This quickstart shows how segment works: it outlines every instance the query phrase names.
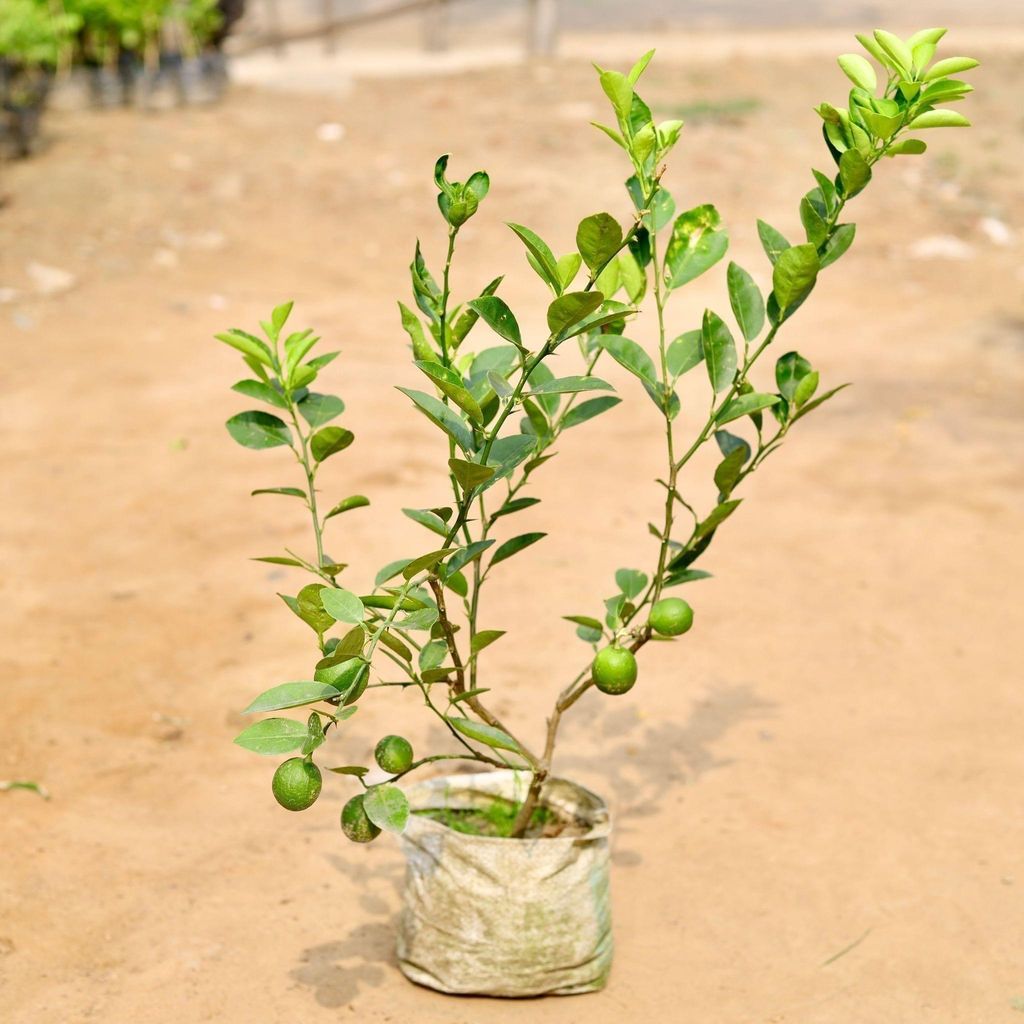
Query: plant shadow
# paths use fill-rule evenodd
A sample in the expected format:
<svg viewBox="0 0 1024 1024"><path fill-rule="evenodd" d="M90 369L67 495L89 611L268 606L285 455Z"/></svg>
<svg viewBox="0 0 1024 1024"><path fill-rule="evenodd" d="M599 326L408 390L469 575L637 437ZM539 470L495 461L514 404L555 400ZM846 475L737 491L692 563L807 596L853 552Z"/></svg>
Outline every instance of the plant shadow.
<svg viewBox="0 0 1024 1024"><path fill-rule="evenodd" d="M743 722L769 717L775 704L760 698L749 684L737 684L716 688L695 704L686 722L641 717L642 710L636 715L623 714L603 702L582 706L577 718L570 723L572 731L603 738L600 749L591 754L568 753L558 761L558 774L573 776L600 774L606 780L602 787L617 805L615 818L618 825L657 814L668 785L691 785L706 773L729 765L732 760L715 754L714 746L729 732ZM615 862L640 863L641 857L621 851ZM573 747L571 739L562 746Z"/></svg>
<svg viewBox="0 0 1024 1024"><path fill-rule="evenodd" d="M349 877L358 874L360 881L357 903L369 920L355 926L344 939L320 944L304 949L299 964L289 975L298 985L312 990L317 1004L334 1009L349 1005L363 988L380 986L397 963L394 950L399 897L404 870L400 862L376 849L372 857L360 859L358 866L349 857L329 853L327 859L333 868Z"/></svg>
<svg viewBox="0 0 1024 1024"><path fill-rule="evenodd" d="M345 939L321 944L304 950L301 956L299 965L290 972L290 977L301 986L312 990L316 1002L323 1007L334 1009L347 1007L364 987L378 987L384 982L387 972L394 964L394 946L395 920L390 919L368 922L356 926Z"/></svg>

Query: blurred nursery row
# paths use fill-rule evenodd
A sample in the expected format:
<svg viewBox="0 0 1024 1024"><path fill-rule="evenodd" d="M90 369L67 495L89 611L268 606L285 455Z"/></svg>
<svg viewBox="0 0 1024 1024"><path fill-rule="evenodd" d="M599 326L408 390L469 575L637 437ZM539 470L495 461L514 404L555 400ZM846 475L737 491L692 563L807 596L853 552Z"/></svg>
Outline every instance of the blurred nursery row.
<svg viewBox="0 0 1024 1024"><path fill-rule="evenodd" d="M190 103L207 103L216 100L227 83L222 45L234 23L242 16L245 0L1 0L0 17L0 156L19 157L29 156L37 144L41 119L47 106L80 107L137 106L144 109L162 109Z"/></svg>

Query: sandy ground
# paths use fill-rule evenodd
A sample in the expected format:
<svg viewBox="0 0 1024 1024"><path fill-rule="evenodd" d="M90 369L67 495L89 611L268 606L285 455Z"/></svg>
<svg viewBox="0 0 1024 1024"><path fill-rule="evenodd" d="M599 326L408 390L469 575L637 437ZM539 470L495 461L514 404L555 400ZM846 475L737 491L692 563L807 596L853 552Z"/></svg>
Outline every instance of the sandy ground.
<svg viewBox="0 0 1024 1024"><path fill-rule="evenodd" d="M937 134L927 159L887 164L856 208L856 248L826 276L781 343L811 355L826 383L857 383L807 424L751 484L747 502L702 562L715 576L688 591L699 619L684 644L646 649L639 686L620 700L588 695L567 719L558 770L607 795L616 817L614 895L617 961L608 990L592 996L518 1003L442 997L409 985L395 971L393 945L403 863L391 838L362 849L343 841L335 816L352 787L333 777L316 808L299 817L280 811L269 794L272 763L230 745L254 692L309 673L310 636L273 595L298 581L246 559L308 542L298 513L249 489L291 482L289 459L233 446L221 423L244 405L227 388L238 376L234 355L209 337L229 324L248 326L285 298L345 353L325 376L346 398L357 444L324 473L326 494L369 493L374 509L343 517L329 546L357 582L425 540L397 509L442 500L438 436L390 385L416 385L393 309L416 235L436 265L442 234L429 174L436 155L451 150L457 173L488 167L494 191L468 230L454 285L462 298L507 269L506 298L535 326L544 300L503 220L536 225L564 251L581 216L605 207L626 217L618 153L586 124L604 104L583 61L360 84L345 98L236 91L221 108L148 118L122 113L53 117L51 149L4 175L11 202L0 216L4 468L1 777L40 780L53 794L0 793L0 997L10 1024L391 1021L443 1024L662 1020L716 1024L1010 1024L1024 1005L1021 634L1024 323L1021 62L1003 47L976 76L975 131ZM569 436L534 492L545 501L514 525L550 532L492 588L483 623L511 631L487 658L497 709L535 740L553 692L586 658L559 615L593 610L617 566L650 563L660 457L654 409L620 373L606 371L630 402ZM646 92L661 114L694 113L669 179L681 204L716 201L732 228L732 255L767 280L753 225L758 214L794 236L809 165L826 166L811 104L845 91L831 61L790 53L771 61L740 55L726 65L654 64ZM358 762L392 728L424 748L438 738L411 694L369 700L323 762ZM694 327L705 304L726 307L719 273L692 286L671 310L674 330ZM35 270L33 262L75 275L70 288ZM318 125L343 123L341 141L318 141ZM699 114L711 99L727 102L727 116Z"/></svg>

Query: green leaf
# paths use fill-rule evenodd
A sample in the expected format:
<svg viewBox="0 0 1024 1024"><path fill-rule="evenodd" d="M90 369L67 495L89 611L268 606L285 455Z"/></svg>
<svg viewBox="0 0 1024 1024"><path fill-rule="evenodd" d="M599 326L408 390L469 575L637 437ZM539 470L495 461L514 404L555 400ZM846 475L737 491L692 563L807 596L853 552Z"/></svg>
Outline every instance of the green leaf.
<svg viewBox="0 0 1024 1024"><path fill-rule="evenodd" d="M583 257L578 253L568 253L558 257L558 279L561 283L559 294L571 285L583 264Z"/></svg>
<svg viewBox="0 0 1024 1024"><path fill-rule="evenodd" d="M809 361L795 351L791 351L784 354L778 358L775 368L775 379L780 392L788 401L792 401L797 387L801 380L813 371Z"/></svg>
<svg viewBox="0 0 1024 1024"><path fill-rule="evenodd" d="M772 264L777 263L781 253L790 248L790 244L786 238L774 228L762 220L757 220L758 235L765 252Z"/></svg>
<svg viewBox="0 0 1024 1024"><path fill-rule="evenodd" d="M615 574L616 584L627 599L632 600L640 595L648 584L648 577L637 569L618 569Z"/></svg>
<svg viewBox="0 0 1024 1024"><path fill-rule="evenodd" d="M477 401L464 386L462 379L455 371L435 361L416 361L415 365L427 376L431 379L441 392L453 401L477 423L482 425L484 418L480 406Z"/></svg>
<svg viewBox="0 0 1024 1024"><path fill-rule="evenodd" d="M322 723L319 714L313 712L308 716L307 725L308 734L306 741L303 745L302 750L302 754L308 756L326 741Z"/></svg>
<svg viewBox="0 0 1024 1024"><path fill-rule="evenodd" d="M448 462L450 469L459 483L465 490L469 491L491 479L495 474L494 468L455 458L450 458Z"/></svg>
<svg viewBox="0 0 1024 1024"><path fill-rule="evenodd" d="M604 297L601 292L594 290L587 292L572 292L562 295L551 303L547 312L547 322L552 336L558 336L599 308L604 303Z"/></svg>
<svg viewBox="0 0 1024 1024"><path fill-rule="evenodd" d="M402 790L392 785L379 785L370 788L363 797L363 808L370 821L380 829L396 834L401 834L405 829L410 813L408 800Z"/></svg>
<svg viewBox="0 0 1024 1024"><path fill-rule="evenodd" d="M836 394L845 388L851 386L848 384L844 384L826 392L817 398L806 403L793 418L793 423L830 399Z"/></svg>
<svg viewBox="0 0 1024 1024"><path fill-rule="evenodd" d="M435 513L429 510L423 510L403 507L402 511L404 515L442 537L447 537L448 529L444 521Z"/></svg>
<svg viewBox="0 0 1024 1024"><path fill-rule="evenodd" d="M735 342L726 323L711 310L705 310L702 323L701 342L710 382L716 395L731 386L736 375L737 361Z"/></svg>
<svg viewBox="0 0 1024 1024"><path fill-rule="evenodd" d="M730 302L733 312L744 338L749 341L757 337L763 326L765 314L764 300L756 284L750 274L734 262L730 262L727 271L727 280Z"/></svg>
<svg viewBox="0 0 1024 1024"><path fill-rule="evenodd" d="M657 380L657 372L652 359L638 343L622 336L606 335L597 339L598 346L606 350L618 363L645 383L655 387Z"/></svg>
<svg viewBox="0 0 1024 1024"><path fill-rule="evenodd" d="M910 78L913 67L913 57L910 48L897 36L885 30L877 29L873 33L876 41L885 53L898 68L906 73L905 77Z"/></svg>
<svg viewBox="0 0 1024 1024"><path fill-rule="evenodd" d="M320 426L341 414L345 409L345 405L341 398L332 395L309 392L297 405L298 410L305 420L314 428Z"/></svg>
<svg viewBox="0 0 1024 1024"><path fill-rule="evenodd" d="M885 155L892 157L899 155L921 155L926 151L927 147L926 143L922 140L916 139L905 139L888 148Z"/></svg>
<svg viewBox="0 0 1024 1024"><path fill-rule="evenodd" d="M515 317L505 302L496 296L482 296L467 303L468 307L478 313L483 320L501 337L518 347L522 348L522 339L520 329Z"/></svg>
<svg viewBox="0 0 1024 1024"><path fill-rule="evenodd" d="M840 178L845 196L849 198L859 193L867 184L870 180L872 172L870 167L857 149L848 149L841 155L839 163Z"/></svg>
<svg viewBox="0 0 1024 1024"><path fill-rule="evenodd" d="M275 487L273 488L260 488L252 491L250 496L255 496L261 494L273 494L296 497L303 499L307 498L306 492L299 488L293 487Z"/></svg>
<svg viewBox="0 0 1024 1024"><path fill-rule="evenodd" d="M471 643L471 653L475 655L502 637L506 631L502 630L482 630L475 633Z"/></svg>
<svg viewBox="0 0 1024 1024"><path fill-rule="evenodd" d="M556 378L537 385L532 386L530 394L538 395L580 393L590 391L614 391L612 385L601 379L593 376L571 376L563 378Z"/></svg>
<svg viewBox="0 0 1024 1024"><path fill-rule="evenodd" d="M339 696L339 691L332 685L310 680L285 683L272 688L259 695L243 712L247 714L290 708L319 702Z"/></svg>
<svg viewBox="0 0 1024 1024"><path fill-rule="evenodd" d="M749 415L775 405L780 401L778 395L751 392L747 394L734 397L716 416L714 421L718 424L724 424L745 415Z"/></svg>
<svg viewBox="0 0 1024 1024"><path fill-rule="evenodd" d="M644 54L634 65L627 76L629 82L634 86L655 54L655 50L651 49Z"/></svg>
<svg viewBox="0 0 1024 1024"><path fill-rule="evenodd" d="M563 619L582 627L595 632L600 636L603 632L603 626L600 620L590 616L580 615L570 615L568 616L562 616Z"/></svg>
<svg viewBox="0 0 1024 1024"><path fill-rule="evenodd" d="M516 467L526 460L535 450L536 440L532 437L520 434L500 438L493 444L488 460L488 465L494 467L495 475L483 485L482 490L486 490L499 481L508 477Z"/></svg>
<svg viewBox="0 0 1024 1024"><path fill-rule="evenodd" d="M497 564L511 557L545 537L547 533L539 532L532 532L515 537L501 544L495 552L488 566L488 572Z"/></svg>
<svg viewBox="0 0 1024 1024"><path fill-rule="evenodd" d="M262 755L277 755L299 749L304 745L308 735L307 726L297 721L283 718L271 718L259 721L249 726L234 739L234 743L246 749Z"/></svg>
<svg viewBox="0 0 1024 1024"><path fill-rule="evenodd" d="M251 398L259 400L283 409L288 409L288 404L283 395L272 386L261 381L247 379L239 381L232 386L232 390Z"/></svg>
<svg viewBox="0 0 1024 1024"><path fill-rule="evenodd" d="M865 58L857 54L844 54L837 59L840 67L850 80L858 87L873 93L877 87L877 78L874 68Z"/></svg>
<svg viewBox="0 0 1024 1024"><path fill-rule="evenodd" d="M311 583L303 587L294 599L289 599L282 595L297 616L309 625L320 636L333 625L334 619L324 609L320 595L321 591L327 588L322 584Z"/></svg>
<svg viewBox="0 0 1024 1024"><path fill-rule="evenodd" d="M327 684L335 688L338 692L347 694L353 687L357 686L364 673L368 670L367 662L360 656L353 656L349 657L342 653L331 658L322 660L315 671L314 677L317 682ZM363 636L360 630L360 646L358 651L361 655Z"/></svg>
<svg viewBox="0 0 1024 1024"><path fill-rule="evenodd" d="M622 135L614 129L607 125L596 121L591 121L590 124L601 131L606 135L614 142L624 150L628 149L627 145Z"/></svg>
<svg viewBox="0 0 1024 1024"><path fill-rule="evenodd" d="M558 268L558 263L551 250L543 240L531 230L515 223L509 223L508 227L520 238L533 258L532 264L542 278L546 281L556 294L561 294L563 287Z"/></svg>
<svg viewBox="0 0 1024 1024"><path fill-rule="evenodd" d="M428 340L422 324L418 316L402 303L398 302L403 328L410 337L414 358L418 360L428 360L436 358L434 347Z"/></svg>
<svg viewBox="0 0 1024 1024"><path fill-rule="evenodd" d="M427 671L438 667L443 663L448 652L447 642L440 640L433 640L421 649L418 659L418 664L421 671Z"/></svg>
<svg viewBox="0 0 1024 1024"><path fill-rule="evenodd" d="M677 217L665 256L666 282L670 288L677 288L700 276L723 257L728 247L728 236L726 231L720 228L721 218L714 205L706 204L690 210Z"/></svg>
<svg viewBox="0 0 1024 1024"><path fill-rule="evenodd" d="M704 361L704 355L701 330L694 330L685 333L676 338L669 346L666 353L666 359L669 372L673 378L677 378Z"/></svg>
<svg viewBox="0 0 1024 1024"><path fill-rule="evenodd" d="M259 363L270 368L274 368L274 359L268 346L263 342L254 336L238 329L232 329L228 332L215 335L216 339L254 359Z"/></svg>
<svg viewBox="0 0 1024 1024"><path fill-rule="evenodd" d="M387 630L383 630L378 640L407 663L411 663L412 659L412 652L402 641Z"/></svg>
<svg viewBox="0 0 1024 1024"><path fill-rule="evenodd" d="M979 61L971 58L955 56L937 61L923 76L922 81L929 82L975 68L979 65Z"/></svg>
<svg viewBox="0 0 1024 1024"><path fill-rule="evenodd" d="M470 739L475 740L493 748L522 753L519 745L510 735L495 727L466 718L456 717L448 717L447 721L460 733Z"/></svg>
<svg viewBox="0 0 1024 1024"><path fill-rule="evenodd" d="M934 82L925 89L921 96L921 103L927 105L933 105L944 102L954 102L960 100L974 91L973 86L963 81L954 79L945 79Z"/></svg>
<svg viewBox="0 0 1024 1024"><path fill-rule="evenodd" d="M490 692L490 688L484 687L477 687L458 694L450 698L450 704L454 705L474 698L484 693Z"/></svg>
<svg viewBox="0 0 1024 1024"><path fill-rule="evenodd" d="M426 631L432 629L439 618L437 608L429 607L412 613L400 620L395 622L395 627L408 631Z"/></svg>
<svg viewBox="0 0 1024 1024"><path fill-rule="evenodd" d="M783 313L802 302L814 287L820 264L816 248L813 244L807 243L788 248L781 253L773 271L773 294L779 310Z"/></svg>
<svg viewBox="0 0 1024 1024"><path fill-rule="evenodd" d="M411 559L400 559L387 564L379 570L375 578L375 586L379 587L384 583L393 578L411 562Z"/></svg>
<svg viewBox="0 0 1024 1024"><path fill-rule="evenodd" d="M620 331L627 318L635 315L638 311L615 301L606 299L606 312L600 311L581 320L565 333L562 340L567 340L585 333L591 333L610 324L616 324L621 325L615 329Z"/></svg>
<svg viewBox="0 0 1024 1024"><path fill-rule="evenodd" d="M792 402L798 409L805 404L813 395L817 389L819 382L819 375L817 371L812 371L803 377L798 384L794 392Z"/></svg>
<svg viewBox="0 0 1024 1024"><path fill-rule="evenodd" d="M718 488L721 495L726 496L732 491L743 469L749 450L737 447L730 452L717 467L714 474L714 483Z"/></svg>
<svg viewBox="0 0 1024 1024"><path fill-rule="evenodd" d="M495 543L494 538L484 541L476 541L461 548L449 559L444 567L445 574L459 571L480 555Z"/></svg>
<svg viewBox="0 0 1024 1024"><path fill-rule="evenodd" d="M562 422L563 429L567 429L581 424L607 411L620 403L621 399L611 396L604 396L584 401L570 409L565 415Z"/></svg>
<svg viewBox="0 0 1024 1024"><path fill-rule="evenodd" d="M842 224L837 226L825 244L819 259L819 269L823 269L838 260L847 250L854 240L856 228L854 224Z"/></svg>
<svg viewBox="0 0 1024 1024"><path fill-rule="evenodd" d="M365 609L359 597L348 591L340 588L326 587L320 592L320 598L326 612L336 621L354 624L359 624L363 622L365 615Z"/></svg>
<svg viewBox="0 0 1024 1024"><path fill-rule="evenodd" d="M632 84L626 76L619 72L611 70L599 70L599 80L603 90L610 100L620 124L629 125L633 94Z"/></svg>
<svg viewBox="0 0 1024 1024"><path fill-rule="evenodd" d="M315 371L304 370L299 364L304 355L319 341L319 337L314 335L308 330L291 336L285 342L286 357L285 362L284 375L292 389L303 385L315 375Z"/></svg>
<svg viewBox="0 0 1024 1024"><path fill-rule="evenodd" d="M450 547L433 551L420 556L410 561L402 571L403 578L408 581L412 579L422 571L433 568L443 559L453 551Z"/></svg>
<svg viewBox="0 0 1024 1024"><path fill-rule="evenodd" d="M689 582L701 579L710 578L711 574L702 570L683 569L670 573L666 577L663 586L669 588Z"/></svg>
<svg viewBox="0 0 1024 1024"><path fill-rule="evenodd" d="M970 127L971 123L967 118L955 111L943 109L935 109L920 114L912 120L908 126L911 129L919 129L943 127Z"/></svg>
<svg viewBox="0 0 1024 1024"><path fill-rule="evenodd" d="M902 113L891 115L886 115L862 108L860 113L869 131L877 138L884 140L890 139L902 125L903 119Z"/></svg>
<svg viewBox="0 0 1024 1024"><path fill-rule="evenodd" d="M324 428L313 434L310 440L310 449L314 459L318 462L322 462L332 455L345 449L354 441L354 436L351 431L340 427L333 426Z"/></svg>
<svg viewBox="0 0 1024 1024"><path fill-rule="evenodd" d="M338 774L355 776L361 778L369 773L369 768L360 766L341 766L339 767L327 768L328 771Z"/></svg>
<svg viewBox="0 0 1024 1024"><path fill-rule="evenodd" d="M353 509L370 505L369 499L362 495L353 495L344 499L332 508L324 517L324 521L337 515Z"/></svg>
<svg viewBox="0 0 1024 1024"><path fill-rule="evenodd" d="M260 411L248 411L236 415L227 420L226 426L233 439L244 447L257 450L291 444L291 434L285 423L276 416Z"/></svg>
<svg viewBox="0 0 1024 1024"><path fill-rule="evenodd" d="M692 540L697 541L705 537L713 531L726 519L732 514L741 503L743 499L733 499L717 505L707 518L700 523L695 530Z"/></svg>
<svg viewBox="0 0 1024 1024"><path fill-rule="evenodd" d="M598 213L586 218L579 224L576 235L576 246L583 260L592 272L597 272L615 256L622 244L622 229L616 220L608 213Z"/></svg>
<svg viewBox="0 0 1024 1024"><path fill-rule="evenodd" d="M250 559L258 562L293 567L305 567L302 562L294 558L279 556L263 556Z"/></svg>
<svg viewBox="0 0 1024 1024"><path fill-rule="evenodd" d="M475 447L472 434L467 424L454 411L432 396L413 390L399 387L397 389L411 399L418 408L434 423L451 436L463 451L471 454L475 451Z"/></svg>
<svg viewBox="0 0 1024 1024"><path fill-rule="evenodd" d="M714 436L716 441L723 455L728 455L740 448L744 453L744 462L750 458L751 452L750 446L744 439L724 430L716 430Z"/></svg>
<svg viewBox="0 0 1024 1024"><path fill-rule="evenodd" d="M275 333L279 334L286 322L292 310L294 303L293 301L289 301L278 306L272 311L271 318L271 322Z"/></svg>
<svg viewBox="0 0 1024 1024"><path fill-rule="evenodd" d="M801 201L799 209L801 221L805 229L805 233L808 241L817 247L823 244L828 236L828 226L818 209L807 195Z"/></svg>

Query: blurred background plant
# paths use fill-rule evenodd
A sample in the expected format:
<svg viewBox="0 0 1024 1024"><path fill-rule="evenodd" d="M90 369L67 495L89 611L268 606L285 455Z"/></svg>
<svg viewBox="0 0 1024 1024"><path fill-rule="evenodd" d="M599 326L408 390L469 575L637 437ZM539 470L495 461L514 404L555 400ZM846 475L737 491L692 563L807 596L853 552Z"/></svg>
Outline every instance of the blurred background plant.
<svg viewBox="0 0 1024 1024"><path fill-rule="evenodd" d="M6 0L0 12L0 101L4 114L0 124L0 146L19 156L30 155L38 135L41 114L55 84L61 85L71 105L115 106L137 102L148 108L214 100L222 90L225 69L214 44L224 21L218 0Z"/></svg>

